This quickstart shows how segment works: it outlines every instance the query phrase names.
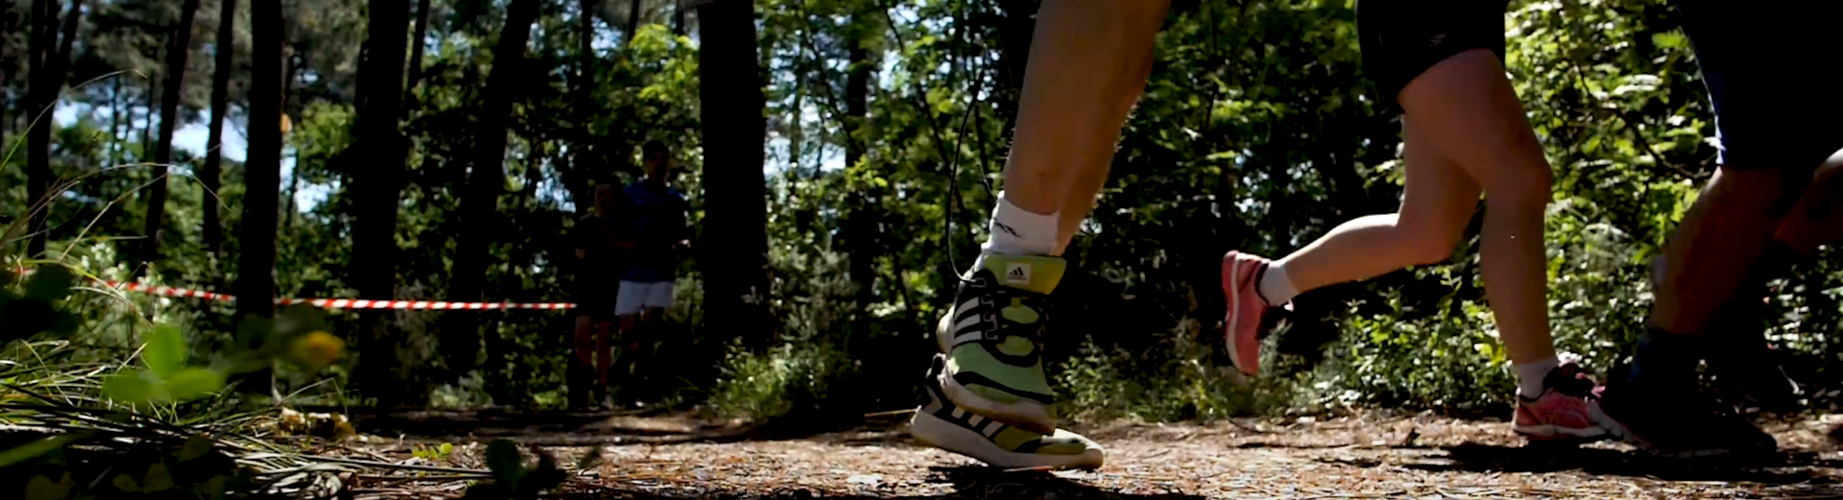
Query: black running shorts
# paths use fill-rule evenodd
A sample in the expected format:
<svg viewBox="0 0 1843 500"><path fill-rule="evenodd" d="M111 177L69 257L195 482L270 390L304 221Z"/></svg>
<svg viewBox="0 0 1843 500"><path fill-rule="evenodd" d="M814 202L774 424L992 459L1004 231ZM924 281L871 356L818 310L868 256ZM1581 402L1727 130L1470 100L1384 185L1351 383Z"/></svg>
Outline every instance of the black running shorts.
<svg viewBox="0 0 1843 500"><path fill-rule="evenodd" d="M1374 82L1382 105L1391 113L1400 111L1396 96L1416 77L1444 59L1466 51L1481 48L1490 50L1502 61L1505 54L1505 17L1509 0L1359 0L1357 6L1358 26L1364 70Z"/></svg>
<svg viewBox="0 0 1843 500"><path fill-rule="evenodd" d="M1721 0L1680 0L1676 3L1694 52L1716 117L1717 140L1722 168L1741 170L1785 170L1787 175L1807 178L1833 153L1843 147L1843 38L1839 38L1835 23L1843 17L1843 1L1822 0L1781 5Z"/></svg>

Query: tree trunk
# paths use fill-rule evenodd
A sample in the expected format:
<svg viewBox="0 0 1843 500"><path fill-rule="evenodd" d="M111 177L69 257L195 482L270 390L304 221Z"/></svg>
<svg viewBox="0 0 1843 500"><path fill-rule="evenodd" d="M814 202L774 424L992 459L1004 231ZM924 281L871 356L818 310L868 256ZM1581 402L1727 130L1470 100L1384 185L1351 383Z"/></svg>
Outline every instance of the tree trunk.
<svg viewBox="0 0 1843 500"><path fill-rule="evenodd" d="M253 0L250 6L250 26L252 34L252 78L249 95L248 144L245 165L246 191L240 230L240 255L236 288L238 317L247 320L252 316L266 318L273 316L278 208L280 154L282 149L281 112L283 85L283 21L281 0ZM263 370L248 375L240 386L246 393L271 394L271 371Z"/></svg>
<svg viewBox="0 0 1843 500"><path fill-rule="evenodd" d="M122 114L127 111L127 104L123 97L123 76L118 75L112 78L113 87L110 98L111 119L109 133L110 140L108 145L110 165L119 165L122 160L122 145L124 137Z"/></svg>
<svg viewBox="0 0 1843 500"><path fill-rule="evenodd" d="M387 300L393 297L396 284L395 267L398 251L395 236L400 195L404 182L405 151L399 129L403 91L405 40L408 10L408 0L371 0L368 34L371 53L362 72L368 74L366 106L358 110L357 158L365 158L366 167L353 172L355 196L353 217L356 221L353 237L353 254L349 278L363 299ZM387 330L381 310L367 310L360 314L360 330L369 334L363 338L360 368L362 380L381 382L393 381L396 370L395 339ZM379 396L380 404L391 405L409 402L415 395L389 390L402 384L382 383L369 393Z"/></svg>
<svg viewBox="0 0 1843 500"><path fill-rule="evenodd" d="M569 169L564 172L563 181L572 194L572 199L578 214L589 214L593 208L593 195L589 180L604 172L607 164L598 158L595 146L598 142L590 125L599 107L593 100L592 91L595 87L597 54L593 48L595 11L601 0L581 0L580 5L578 36L579 47L577 77L572 83L574 122L578 128L571 149L572 162Z"/></svg>
<svg viewBox="0 0 1843 500"><path fill-rule="evenodd" d="M14 102L14 97L12 92L14 75L10 72L0 75L0 151L13 151L6 141L7 130L11 127L13 115L9 111ZM15 26L12 9L14 1L0 2L0 33L5 33L5 36L0 36L0 54L11 56L13 49L10 43ZM8 168L6 162L7 158L5 153L0 153L0 171Z"/></svg>
<svg viewBox="0 0 1843 500"><path fill-rule="evenodd" d="M686 35L684 18L685 10L685 1L673 2L672 26L671 26L674 36L682 36Z"/></svg>
<svg viewBox="0 0 1843 500"><path fill-rule="evenodd" d="M499 223L495 222L497 201L504 188L504 162L509 120L514 94L510 89L518 78L527 47L531 26L537 15L539 0L510 0L506 23L495 51L492 68L485 89L486 100L478 120L478 136L461 208L461 222L466 229L461 234L452 270L452 277L447 296L450 301L481 301L489 261L488 246ZM441 348L452 375L457 377L473 369L480 349L480 312L453 311L444 316Z"/></svg>
<svg viewBox="0 0 1843 500"><path fill-rule="evenodd" d="M297 199L299 181L298 168L301 164L301 156L300 149L296 148L294 155L294 163L289 176L289 184L280 202L285 204L285 216L280 227L285 228L293 227L298 212Z"/></svg>
<svg viewBox="0 0 1843 500"><path fill-rule="evenodd" d="M804 95L799 84L791 85L792 103L785 123L788 142L787 152L791 171L797 175L801 172L802 162L802 147L804 139L803 128L803 117ZM820 80L823 84L830 85L830 83ZM809 228L801 227L802 232ZM818 170L815 168L815 178Z"/></svg>
<svg viewBox="0 0 1843 500"><path fill-rule="evenodd" d="M177 125L184 118L179 114L192 30L200 0L184 0L181 9L181 20L176 26L172 27L166 52L165 70L161 108L161 122L154 158L154 180L152 184L145 222L143 248L141 258L144 265L137 268L137 275L159 261L159 248L163 233L165 205L169 193L168 166L172 159L172 141Z"/></svg>
<svg viewBox="0 0 1843 500"><path fill-rule="evenodd" d="M29 41L31 80L27 100L28 145L27 184L29 211L28 231L32 234L28 243L27 256L37 256L44 252L48 238L45 222L49 212L54 180L49 164L52 129L56 127L51 115L65 81L72 44L81 15L82 0L73 0L69 10L62 19L62 40L58 40L57 4L52 0L33 0L32 36Z"/></svg>
<svg viewBox="0 0 1843 500"><path fill-rule="evenodd" d="M595 10L601 0L581 0L579 4L579 58L578 77L580 78L574 87L579 104L587 97L594 75L594 64L596 56L593 47Z"/></svg>
<svg viewBox="0 0 1843 500"><path fill-rule="evenodd" d="M13 115L8 110L13 105L14 99L12 92L13 73L0 74L0 151L11 151L6 142L6 133L12 124L11 120ZM0 36L0 54L10 55L14 52L10 43L15 26L13 20L15 19L12 10L14 1L0 2L0 33L5 33L5 36ZM0 153L0 170L7 168L5 153Z"/></svg>
<svg viewBox="0 0 1843 500"><path fill-rule="evenodd" d="M157 75L151 75L147 82L147 87L143 95L143 109L144 125L139 128L138 150L135 163L148 163L154 154L151 148L153 143L151 134L155 127L155 115L156 105L155 96L160 95L160 91L158 85L160 81Z"/></svg>
<svg viewBox="0 0 1843 500"><path fill-rule="evenodd" d="M702 241L698 245L706 255L698 260L704 268L707 331L721 332L742 337L748 346L765 347L770 324L765 323L759 297L766 293L765 180L763 174L766 123L763 114L765 102L757 52L754 9L750 0L716 0L699 6L699 28L702 44L699 55L701 118L705 159L703 169L705 213Z"/></svg>
<svg viewBox="0 0 1843 500"><path fill-rule="evenodd" d="M49 18L47 13L53 8L53 0L33 0L29 21L30 34L28 39L29 65L29 79L26 103L24 110L27 125L28 161L26 165L29 220L27 231L29 235L27 257L35 257L44 252L46 242L44 228L48 207L44 198L50 189L51 177L49 166L49 131L35 121L45 113L46 94L56 95L57 90L46 88L51 85L49 62L50 47L55 46L55 31L46 31L45 26L56 22L56 18Z"/></svg>
<svg viewBox="0 0 1843 500"><path fill-rule="evenodd" d="M203 240L206 250L214 259L221 258L220 251L223 238L221 216L221 204L218 198L222 173L221 152L223 136L223 124L228 111L230 73L234 70L234 25L237 9L237 0L221 0L219 27L215 43L215 63L211 101L211 111L205 161L199 175L206 191L202 206L204 215Z"/></svg>
<svg viewBox="0 0 1843 500"><path fill-rule="evenodd" d="M858 311L864 311L874 298L874 269L876 236L879 216L874 207L878 207L861 189L853 191L853 209L845 222L847 232L848 274L859 287L855 296ZM847 113L845 126L846 168L857 167L865 152L864 147L856 135L863 126L867 116L867 102L872 80L872 65L869 54L860 37L850 37L849 42L849 71L847 75L846 94Z"/></svg>
<svg viewBox="0 0 1843 500"><path fill-rule="evenodd" d="M626 27L626 42L630 43L637 33L642 15L643 5L643 0L632 0L630 4L630 9L628 21Z"/></svg>
<svg viewBox="0 0 1843 500"><path fill-rule="evenodd" d="M425 40L431 15L431 9L430 0L418 0L417 17L411 42L413 48L408 65L408 81L404 88L404 101L411 101L410 96L418 84L422 74L422 63L425 47Z"/></svg>
<svg viewBox="0 0 1843 500"><path fill-rule="evenodd" d="M997 81L1001 86L995 100L995 115L1004 117L1007 121L1004 132L1009 143L1009 134L1014 133L1016 116L1035 26L1035 15L1040 5L1037 0L1001 0L998 5L1004 12L999 30L1001 46Z"/></svg>

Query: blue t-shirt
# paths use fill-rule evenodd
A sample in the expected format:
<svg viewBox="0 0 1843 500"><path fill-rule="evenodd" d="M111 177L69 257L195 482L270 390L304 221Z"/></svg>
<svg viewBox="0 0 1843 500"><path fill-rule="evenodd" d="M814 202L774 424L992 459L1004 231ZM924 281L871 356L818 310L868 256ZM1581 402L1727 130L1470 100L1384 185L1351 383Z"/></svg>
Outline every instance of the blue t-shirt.
<svg viewBox="0 0 1843 500"><path fill-rule="evenodd" d="M625 267L621 280L648 283L676 280L677 262L677 243L688 238L688 207L683 195L671 187L655 188L642 181L626 186L614 222L619 239L634 242L633 247L626 252Z"/></svg>

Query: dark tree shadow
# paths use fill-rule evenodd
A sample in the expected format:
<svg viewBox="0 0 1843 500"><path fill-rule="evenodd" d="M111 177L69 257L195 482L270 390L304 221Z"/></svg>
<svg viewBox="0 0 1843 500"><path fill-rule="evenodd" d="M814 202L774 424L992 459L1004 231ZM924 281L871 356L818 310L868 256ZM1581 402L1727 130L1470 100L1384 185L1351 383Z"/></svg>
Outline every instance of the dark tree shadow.
<svg viewBox="0 0 1843 500"><path fill-rule="evenodd" d="M1436 472L1518 472L1545 473L1577 471L1595 475L1642 477L1673 481L1713 481L1748 482L1769 485L1799 485L1831 492L1843 491L1843 482L1822 470L1843 467L1843 460L1825 459L1819 454L1808 452L1779 453L1765 456L1676 459L1605 448L1553 446L1505 446L1481 444L1463 444L1433 449L1443 453L1422 456L1410 463L1392 464L1412 469Z"/></svg>
<svg viewBox="0 0 1843 500"><path fill-rule="evenodd" d="M951 484L954 489L953 493L931 497L905 497L910 498L1036 499L1110 499L1133 500L1200 500L1206 497L1178 492L1158 494L1120 494L1041 471L1014 471L978 466L938 466L930 468L934 480Z"/></svg>
<svg viewBox="0 0 1843 500"><path fill-rule="evenodd" d="M945 486L946 491L935 495L895 495L868 490L861 493L831 492L815 492L800 488L773 491L677 493L663 493L624 488L598 487L572 494L550 495L560 497L639 499L715 499L786 500L805 499L826 500L873 499L944 500L948 499L1007 500L1201 500L1207 497L1179 492L1152 494L1123 494L1057 476L1049 472L1034 470L1010 471L996 468L976 466L936 466L929 469L928 483Z"/></svg>
<svg viewBox="0 0 1843 500"><path fill-rule="evenodd" d="M820 418L794 415L761 423L739 423L703 420L687 413L664 408L641 410L536 410L509 408L463 410L302 408L308 412L333 412L345 414L361 434L447 441L483 441L503 438L530 445L569 446L640 444L728 443L750 441L814 440L850 446L882 446L908 442L904 431L908 413Z"/></svg>

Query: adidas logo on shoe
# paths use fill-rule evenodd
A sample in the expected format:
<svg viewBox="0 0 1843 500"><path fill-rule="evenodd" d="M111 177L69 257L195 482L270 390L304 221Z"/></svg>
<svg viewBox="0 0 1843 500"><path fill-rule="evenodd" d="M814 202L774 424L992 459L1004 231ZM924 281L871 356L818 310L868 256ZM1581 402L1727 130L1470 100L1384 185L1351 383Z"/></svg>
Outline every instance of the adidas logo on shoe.
<svg viewBox="0 0 1843 500"><path fill-rule="evenodd" d="M1019 285L1028 285L1031 281L1030 275L1032 270L1028 264L1016 263L1010 263L1005 274L1004 280L1006 284Z"/></svg>

